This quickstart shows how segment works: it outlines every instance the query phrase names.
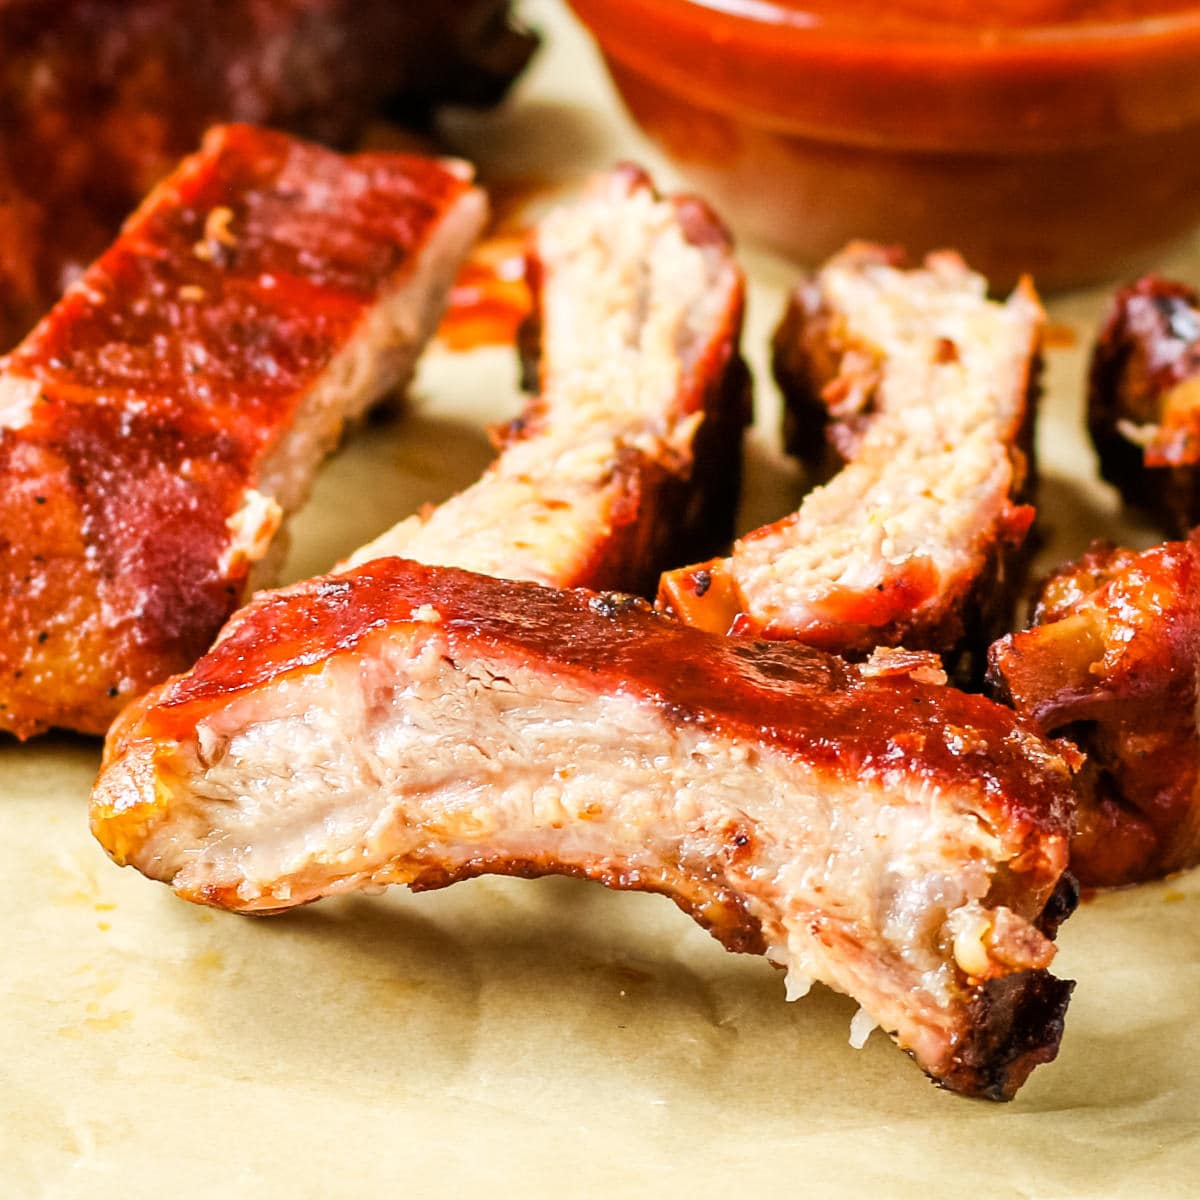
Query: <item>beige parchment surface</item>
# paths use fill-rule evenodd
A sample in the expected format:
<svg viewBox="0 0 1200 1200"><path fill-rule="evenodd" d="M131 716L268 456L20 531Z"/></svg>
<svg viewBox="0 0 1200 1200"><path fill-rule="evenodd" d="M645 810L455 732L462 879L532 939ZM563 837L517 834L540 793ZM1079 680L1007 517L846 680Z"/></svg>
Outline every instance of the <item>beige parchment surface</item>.
<svg viewBox="0 0 1200 1200"><path fill-rule="evenodd" d="M781 975L760 959L731 957L661 898L613 894L579 881L474 881L435 895L343 898L267 921L196 909L106 859L86 832L85 799L99 759L97 743L60 737L0 748L0 1198L477 1196L632 1197L1186 1197L1200 1194L1200 872L1090 902L1063 928L1057 971L1079 981L1061 1054L1007 1107L942 1094L879 1033L858 1053L846 1044L853 1003L821 989L787 1006ZM295 528L289 578L314 573L425 501L437 501L472 480L490 456L482 426L516 411L512 354L492 349L456 356L435 349L422 368L407 415L362 430L328 467ZM570 180L623 154L658 162L625 122L587 42L555 2L527 4L548 45L508 106L490 117L447 120L447 136L489 175ZM1051 349L1041 439L1048 563L1075 552L1097 533L1147 544L1150 531L1123 524L1080 433L1082 362L1104 290L1055 302L1051 316L1079 331L1076 345ZM799 480L776 450L777 403L764 364L765 343L794 267L747 253L753 283L746 344L757 375L758 425L750 441L743 528L783 514L798 498ZM1200 282L1200 249L1164 267Z"/></svg>

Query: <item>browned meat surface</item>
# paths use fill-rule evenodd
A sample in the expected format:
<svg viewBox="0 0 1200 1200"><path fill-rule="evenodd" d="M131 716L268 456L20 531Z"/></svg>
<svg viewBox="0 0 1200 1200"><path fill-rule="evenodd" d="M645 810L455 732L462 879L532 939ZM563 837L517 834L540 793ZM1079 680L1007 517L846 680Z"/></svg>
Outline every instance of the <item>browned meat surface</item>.
<svg viewBox="0 0 1200 1200"><path fill-rule="evenodd" d="M112 730L91 807L92 829L113 858L167 883L188 900L246 912L270 912L362 887L400 882L420 891L481 874L568 874L668 895L731 949L762 953L787 971L789 995L800 996L814 979L855 997L864 1011L855 1026L877 1022L942 1085L971 1095L1010 1098L1034 1066L1055 1056L1070 986L1047 973L1055 950L1047 935L1070 908L1065 864L1074 803L1068 767L1053 749L999 704L927 682L927 656L858 668L809 647L724 638L689 628L620 595L559 591L390 558L253 599L196 667L132 705Z"/></svg>
<svg viewBox="0 0 1200 1200"><path fill-rule="evenodd" d="M1097 543L1082 559L1059 570L1043 587L1033 628L1003 638L991 648L991 676L1002 696L1046 734L1069 736L1088 756L1082 775L1079 826L1071 847L1071 868L1083 884L1102 886L1135 883L1200 863L1200 731L1198 727L1200 640L1200 533L1185 541L1168 543L1140 553Z"/></svg>
<svg viewBox="0 0 1200 1200"><path fill-rule="evenodd" d="M486 215L466 164L391 154L344 156L273 131L218 126L130 220L121 236L0 367L0 728L25 736L55 725L99 734L128 699L196 660L250 587L271 574L282 518L302 502L321 458L333 447L344 424L407 379L423 342L433 333L451 282Z"/></svg>
<svg viewBox="0 0 1200 1200"><path fill-rule="evenodd" d="M530 247L538 314L525 348L536 352L536 392L522 416L498 434L502 453L476 484L443 504L405 521L354 554L351 565L390 554L558 587L587 586L652 594L660 570L690 554L711 552L730 538L740 482L742 432L749 416L748 377L738 353L744 286L728 236L710 210L690 197L659 198L645 173L628 165L596 178L579 201L555 209L536 227Z"/></svg>
<svg viewBox="0 0 1200 1200"><path fill-rule="evenodd" d="M1191 287L1150 275L1118 291L1094 352L1090 384L1088 422L1104 478L1118 487L1126 500L1148 511L1169 535L1184 537L1200 520L1200 298Z"/></svg>
<svg viewBox="0 0 1200 1200"><path fill-rule="evenodd" d="M214 122L241 121L272 125L339 145L348 145L385 100L412 114L438 101L488 102L498 97L529 56L534 40L510 24L507 0L456 0L455 4L391 0L0 0L0 351L12 345L114 236L122 219Z"/></svg>
<svg viewBox="0 0 1200 1200"><path fill-rule="evenodd" d="M1023 503L1031 488L1029 459L1043 315L1034 292L1024 283L1004 304L988 300L985 281L949 252L931 256L920 269L902 270L894 255L870 245L853 245L795 292L776 340L776 368L788 403L788 443L814 466L842 465L827 483L810 492L796 513L738 539L730 557L665 574L660 591L661 604L683 620L706 629L801 641L858 657L883 644L953 654L960 675L978 675L987 642L1005 627L1024 562L1023 545L1034 511Z"/></svg>

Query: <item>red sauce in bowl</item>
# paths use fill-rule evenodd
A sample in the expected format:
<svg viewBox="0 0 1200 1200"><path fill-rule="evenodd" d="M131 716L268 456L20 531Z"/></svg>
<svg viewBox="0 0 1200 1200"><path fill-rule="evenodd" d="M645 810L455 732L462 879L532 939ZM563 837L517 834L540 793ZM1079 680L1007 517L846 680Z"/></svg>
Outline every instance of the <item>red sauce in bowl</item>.
<svg viewBox="0 0 1200 1200"><path fill-rule="evenodd" d="M949 244L1001 280L1031 269L1045 286L1076 283L1142 267L1200 219L1200 4L1171 0L739 0L571 0L599 41L615 80L632 112L742 230L811 261L822 258L853 237L902 242L914 253Z"/></svg>

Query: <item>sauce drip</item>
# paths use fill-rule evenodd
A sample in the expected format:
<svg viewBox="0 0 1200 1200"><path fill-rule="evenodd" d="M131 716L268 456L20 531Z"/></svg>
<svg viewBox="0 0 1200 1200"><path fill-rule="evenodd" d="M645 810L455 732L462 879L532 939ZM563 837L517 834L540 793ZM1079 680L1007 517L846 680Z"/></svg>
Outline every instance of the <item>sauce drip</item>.
<svg viewBox="0 0 1200 1200"><path fill-rule="evenodd" d="M466 261L451 291L447 310L437 335L441 345L455 353L483 346L514 344L521 324L533 311L534 298L526 275L531 212L553 198L561 189L546 179L526 178L506 181L484 181L492 207L492 219L487 234Z"/></svg>
<svg viewBox="0 0 1200 1200"><path fill-rule="evenodd" d="M532 309L532 295L526 277L526 237L510 233L496 235L483 241L466 261L451 291L447 310L438 332L439 341L449 350L459 352L482 346L510 344L515 341L518 329Z"/></svg>

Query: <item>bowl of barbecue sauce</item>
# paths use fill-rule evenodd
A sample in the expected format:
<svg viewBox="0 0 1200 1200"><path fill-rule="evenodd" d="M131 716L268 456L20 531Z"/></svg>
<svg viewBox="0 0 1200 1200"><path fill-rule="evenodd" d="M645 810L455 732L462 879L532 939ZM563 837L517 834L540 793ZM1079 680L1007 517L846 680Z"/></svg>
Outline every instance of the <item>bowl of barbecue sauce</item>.
<svg viewBox="0 0 1200 1200"><path fill-rule="evenodd" d="M633 116L741 233L807 262L817 262L854 237L904 245L911 254L952 245L1000 284L1030 270L1045 288L1088 283L1146 268L1200 222L1200 3L1177 0L570 0L597 40L615 82Z"/></svg>

